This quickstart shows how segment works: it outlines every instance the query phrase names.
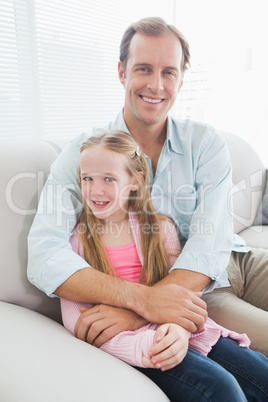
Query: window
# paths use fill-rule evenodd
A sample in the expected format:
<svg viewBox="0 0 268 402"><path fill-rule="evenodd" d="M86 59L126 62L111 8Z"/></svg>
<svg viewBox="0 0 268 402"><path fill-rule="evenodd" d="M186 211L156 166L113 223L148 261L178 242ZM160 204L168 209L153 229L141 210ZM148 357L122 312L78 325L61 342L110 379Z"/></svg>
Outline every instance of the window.
<svg viewBox="0 0 268 402"><path fill-rule="evenodd" d="M172 111L173 116L180 118L190 118L208 123L218 128L236 133L252 144L267 166L268 98L268 58L265 41L268 36L268 26L266 22L266 0L227 0L223 2L212 0L166 0L164 4L159 0L136 0L132 3L122 0L1 0L0 7L1 38L0 45L0 138L34 137L56 139L63 137L69 139L94 126L103 125L114 118L123 105L124 90L117 78L117 65L119 54L119 44L123 33L130 22L151 15L159 15L179 28L189 40L192 58L192 69L185 74L184 84Z"/></svg>
<svg viewBox="0 0 268 402"><path fill-rule="evenodd" d="M10 137L71 138L86 130L98 125L102 126L114 118L123 106L124 92L117 75L117 65L119 57L119 45L123 32L132 21L148 16L152 10L172 23L172 0L167 0L165 4L166 11L162 11L162 2L155 0L144 1L136 0L132 8L127 1L117 0L74 0L2 0L0 6L0 17L2 38L0 52L1 63L0 78L0 111L1 138Z"/></svg>

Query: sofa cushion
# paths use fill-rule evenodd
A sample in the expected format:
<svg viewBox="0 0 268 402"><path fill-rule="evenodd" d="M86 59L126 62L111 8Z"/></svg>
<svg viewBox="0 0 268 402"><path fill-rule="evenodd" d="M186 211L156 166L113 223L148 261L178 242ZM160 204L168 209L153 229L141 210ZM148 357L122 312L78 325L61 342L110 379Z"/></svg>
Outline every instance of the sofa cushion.
<svg viewBox="0 0 268 402"><path fill-rule="evenodd" d="M77 339L61 325L43 315L22 307L0 302L0 373L0 400L4 402L45 402L49 401L68 402L78 401L83 402L130 402L143 401L168 402L169 400L159 388L148 378L133 368L112 356L88 344Z"/></svg>
<svg viewBox="0 0 268 402"><path fill-rule="evenodd" d="M268 226L250 226L252 227L246 229L239 233L239 237L240 235L244 240L247 245L248 246L254 248L263 248L268 250Z"/></svg>
<svg viewBox="0 0 268 402"><path fill-rule="evenodd" d="M264 177L265 171L264 165L259 157L252 147L242 138L230 133L221 131L220 132L225 139L230 153L233 170L233 182L235 186L235 191L233 188L233 207L230 208L234 219L234 232L238 233L246 229L252 225L260 205L265 185Z"/></svg>

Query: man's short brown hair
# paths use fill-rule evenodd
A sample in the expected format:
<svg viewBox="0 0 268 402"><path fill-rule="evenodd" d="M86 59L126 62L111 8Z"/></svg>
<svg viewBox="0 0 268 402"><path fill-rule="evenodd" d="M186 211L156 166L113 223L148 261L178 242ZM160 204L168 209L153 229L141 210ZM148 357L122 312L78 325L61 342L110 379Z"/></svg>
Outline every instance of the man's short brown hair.
<svg viewBox="0 0 268 402"><path fill-rule="evenodd" d="M181 68L182 72L186 71L190 66L190 55L189 44L184 36L175 26L167 24L162 18L158 17L148 17L150 18L145 18L133 23L128 27L123 35L120 46L120 60L122 63L124 71L129 57L129 47L132 39L136 32L148 36L161 36L169 32L173 33L179 40L181 44L182 48L182 53Z"/></svg>

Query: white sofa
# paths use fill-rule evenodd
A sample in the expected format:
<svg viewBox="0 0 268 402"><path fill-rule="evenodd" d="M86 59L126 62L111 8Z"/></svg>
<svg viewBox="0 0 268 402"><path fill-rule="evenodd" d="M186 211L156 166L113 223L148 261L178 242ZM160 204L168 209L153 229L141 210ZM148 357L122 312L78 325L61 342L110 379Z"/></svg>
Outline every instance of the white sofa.
<svg viewBox="0 0 268 402"><path fill-rule="evenodd" d="M1 171L0 186L1 232L0 329L0 400L4 402L31 402L56 401L61 402L86 401L94 402L169 401L162 391L146 377L128 365L77 339L62 326L58 299L50 299L28 282L26 274L27 256L27 237L37 206L38 198L51 164L61 150L59 146L50 142L34 141L11 141L1 141L0 151ZM249 245L268 248L268 227L253 227L252 224L261 200L265 185L265 169L255 152L241 138L227 133L223 133L229 147L234 169L233 174L234 184L234 215L235 231L240 233Z"/></svg>

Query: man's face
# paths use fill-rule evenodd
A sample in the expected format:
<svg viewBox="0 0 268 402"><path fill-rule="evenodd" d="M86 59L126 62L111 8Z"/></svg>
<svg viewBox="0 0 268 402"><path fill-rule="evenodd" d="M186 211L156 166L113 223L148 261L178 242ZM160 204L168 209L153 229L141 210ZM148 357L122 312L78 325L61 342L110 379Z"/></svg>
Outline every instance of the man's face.
<svg viewBox="0 0 268 402"><path fill-rule="evenodd" d="M178 38L172 33L168 33L162 36L158 37L147 36L136 33L132 39L129 49L129 56L125 70L124 72L121 61L119 64L119 77L121 82L125 88L125 94L124 117L127 124L131 129L131 124L155 125L162 124L166 121L167 115L174 103L177 95L182 85L183 75L181 71L182 48Z"/></svg>

